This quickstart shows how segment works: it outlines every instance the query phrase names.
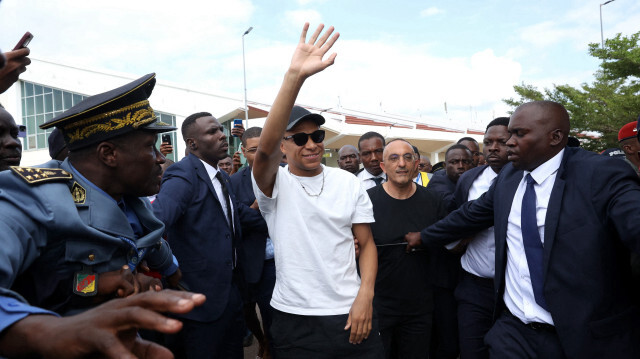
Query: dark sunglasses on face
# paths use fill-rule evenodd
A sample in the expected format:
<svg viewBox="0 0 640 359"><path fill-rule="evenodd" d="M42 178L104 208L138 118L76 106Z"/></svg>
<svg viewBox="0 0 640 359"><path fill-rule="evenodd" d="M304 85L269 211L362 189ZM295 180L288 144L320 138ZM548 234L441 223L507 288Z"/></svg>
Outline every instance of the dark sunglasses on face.
<svg viewBox="0 0 640 359"><path fill-rule="evenodd" d="M298 133L288 136L284 137L284 141L285 140L293 139L294 143L298 146L304 146L308 142L309 136L314 143L320 143L324 141L325 135L325 130L317 130L312 133L308 134L303 132Z"/></svg>

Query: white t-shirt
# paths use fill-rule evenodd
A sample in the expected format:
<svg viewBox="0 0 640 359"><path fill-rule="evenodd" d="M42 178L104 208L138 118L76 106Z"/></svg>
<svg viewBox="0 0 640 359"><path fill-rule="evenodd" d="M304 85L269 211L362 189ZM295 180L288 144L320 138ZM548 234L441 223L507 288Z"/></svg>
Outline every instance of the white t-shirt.
<svg viewBox="0 0 640 359"><path fill-rule="evenodd" d="M323 173L313 177L299 177L290 173L287 167L279 167L271 198L260 192L252 173L253 188L261 211L267 223L270 237L274 244L276 271L276 283L270 304L277 310L293 314L314 316L347 314L359 290L360 280L357 274L352 229L354 223L374 223L372 205L359 180L349 172L323 166Z"/></svg>

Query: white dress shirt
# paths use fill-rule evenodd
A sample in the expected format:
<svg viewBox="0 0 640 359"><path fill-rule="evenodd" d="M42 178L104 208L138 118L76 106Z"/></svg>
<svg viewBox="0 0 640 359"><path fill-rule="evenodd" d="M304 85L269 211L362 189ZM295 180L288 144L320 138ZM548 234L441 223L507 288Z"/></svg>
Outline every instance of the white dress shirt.
<svg viewBox="0 0 640 359"><path fill-rule="evenodd" d="M549 200L564 153L564 148L555 156L539 166L531 172L525 171L514 196L510 213L508 218L507 237L507 259L505 292L503 298L506 305L510 312L524 323L539 322L554 324L550 313L536 303L532 287L529 270L522 237L521 222L521 210L523 197L526 190L526 181L525 176L530 173L536 183L534 187L536 194L536 217L540 238L544 247L544 239L545 219Z"/></svg>
<svg viewBox="0 0 640 359"><path fill-rule="evenodd" d="M223 195L222 186L218 179L215 176L219 170L200 159L204 166L211 181L223 210L224 216L228 223L227 214L227 202ZM232 203L231 198L229 202L231 205L231 211L232 219L233 221L234 212L233 201ZM234 227L230 225L230 229Z"/></svg>
<svg viewBox="0 0 640 359"><path fill-rule="evenodd" d="M493 278L495 271L495 232L493 226L476 234L473 239L468 245L465 252L461 258L461 264L463 269L468 272L479 277L488 278ZM475 200L488 190L495 180L497 174L488 165L479 176L474 181L469 190L467 201Z"/></svg>
<svg viewBox="0 0 640 359"><path fill-rule="evenodd" d="M375 176L370 173L365 169L363 169L359 174L358 172L357 177L361 182L362 186L365 191L377 185L373 178L381 178L384 180L380 183L382 183L386 182L386 174L383 172L377 176Z"/></svg>

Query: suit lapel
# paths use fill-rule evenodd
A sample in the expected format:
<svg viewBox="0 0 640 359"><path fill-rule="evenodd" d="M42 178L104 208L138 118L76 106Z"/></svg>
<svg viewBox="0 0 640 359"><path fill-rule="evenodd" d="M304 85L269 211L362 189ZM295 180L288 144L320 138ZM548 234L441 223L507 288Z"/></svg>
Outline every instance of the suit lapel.
<svg viewBox="0 0 640 359"><path fill-rule="evenodd" d="M509 163L500 174L505 173L505 179L503 183L497 183L494 199L494 216L496 243L496 273L504 273L507 258L506 249L506 237L508 225L508 220L515 194L523 176L523 172L512 167ZM496 181L500 180L497 177Z"/></svg>
<svg viewBox="0 0 640 359"><path fill-rule="evenodd" d="M205 183L210 191L213 195L214 199L220 210L220 212L226 219L226 214L225 214L216 191L213 186L212 181L209 176L201 160L197 156L193 155L189 155L189 157L193 157L192 162L196 171L197 176ZM223 221L229 226L226 220Z"/></svg>
<svg viewBox="0 0 640 359"><path fill-rule="evenodd" d="M567 162L571 155L569 148L566 148L561 165L560 164L552 190L547 208L547 211L545 219L544 240L543 273L543 277L546 278L550 254L555 238L556 231L560 217L561 206L565 187L565 169Z"/></svg>

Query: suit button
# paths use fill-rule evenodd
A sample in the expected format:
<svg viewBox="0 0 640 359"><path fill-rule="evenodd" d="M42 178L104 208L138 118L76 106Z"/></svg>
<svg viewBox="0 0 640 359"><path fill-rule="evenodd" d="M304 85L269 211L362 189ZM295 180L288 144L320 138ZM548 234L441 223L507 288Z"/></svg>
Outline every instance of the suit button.
<svg viewBox="0 0 640 359"><path fill-rule="evenodd" d="M230 238L230 235L228 234L226 234L226 238Z"/></svg>
<svg viewBox="0 0 640 359"><path fill-rule="evenodd" d="M88 260L90 261L94 261L95 259L95 255L93 254L89 254L88 256Z"/></svg>

